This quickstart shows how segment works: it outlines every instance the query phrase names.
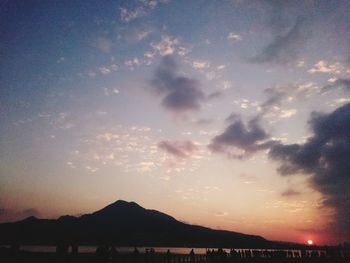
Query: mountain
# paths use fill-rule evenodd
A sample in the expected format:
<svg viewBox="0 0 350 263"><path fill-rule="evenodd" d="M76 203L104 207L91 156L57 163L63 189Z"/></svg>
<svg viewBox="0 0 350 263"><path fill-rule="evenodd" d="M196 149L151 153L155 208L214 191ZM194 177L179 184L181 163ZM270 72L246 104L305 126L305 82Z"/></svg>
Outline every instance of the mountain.
<svg viewBox="0 0 350 263"><path fill-rule="evenodd" d="M183 223L170 216L155 210L146 209L133 202L128 202L119 200L94 213L83 215L79 217L67 216L62 216L56 220L50 219L40 219L32 217L17 222L0 224L0 244L8 244L14 242L18 242L22 244L45 245L52 245L62 242L77 243L83 245L94 245L105 242L121 246L176 246L207 247L248 247L252 248L257 247L261 248L266 247L271 247L274 243L259 236L249 235L230 231L216 230L200 226L192 225Z"/></svg>

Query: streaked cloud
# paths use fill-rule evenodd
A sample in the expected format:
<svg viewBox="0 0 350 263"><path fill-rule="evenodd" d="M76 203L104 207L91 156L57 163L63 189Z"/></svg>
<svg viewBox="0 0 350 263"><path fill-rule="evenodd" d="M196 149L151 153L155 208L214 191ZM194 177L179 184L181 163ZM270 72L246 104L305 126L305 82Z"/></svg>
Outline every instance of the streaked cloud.
<svg viewBox="0 0 350 263"><path fill-rule="evenodd" d="M187 158L189 157L198 150L198 146L194 143L191 141L173 141L175 142L167 141L162 141L158 143L158 147L163 150L172 155L179 158Z"/></svg>
<svg viewBox="0 0 350 263"><path fill-rule="evenodd" d="M309 34L305 20L299 20L285 33L279 34L273 39L271 43L264 47L261 52L250 58L249 59L250 62L259 64L264 63L279 64L286 65L296 61L299 57L299 53L301 49L305 44L306 40L309 38Z"/></svg>

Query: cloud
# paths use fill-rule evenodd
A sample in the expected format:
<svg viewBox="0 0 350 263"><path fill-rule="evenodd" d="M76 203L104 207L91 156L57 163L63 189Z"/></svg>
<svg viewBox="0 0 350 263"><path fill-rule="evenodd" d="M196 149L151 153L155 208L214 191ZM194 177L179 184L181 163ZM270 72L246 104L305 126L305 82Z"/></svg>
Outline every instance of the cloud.
<svg viewBox="0 0 350 263"><path fill-rule="evenodd" d="M287 110L281 110L281 111L279 115L280 118L289 118L293 116L297 113L297 110L295 109L291 109Z"/></svg>
<svg viewBox="0 0 350 263"><path fill-rule="evenodd" d="M309 70L307 71L311 74L318 73L331 73L338 74L342 73L343 69L343 66L339 63L329 64L327 61L321 60L317 63Z"/></svg>
<svg viewBox="0 0 350 263"><path fill-rule="evenodd" d="M107 38L103 37L100 37L96 39L96 43L95 44L96 48L100 50L100 51L104 53L108 53L111 52L113 45L112 41Z"/></svg>
<svg viewBox="0 0 350 263"><path fill-rule="evenodd" d="M123 27L121 27L117 29L118 35L118 39L126 41L126 43L134 44L143 40L149 37L154 31L152 27L147 24L143 23L142 24L136 23L138 24L134 24Z"/></svg>
<svg viewBox="0 0 350 263"><path fill-rule="evenodd" d="M40 214L36 209L32 208L25 209L20 211L16 211L11 209L4 208L0 208L0 222L9 222L18 221L26 218L32 216L38 217Z"/></svg>
<svg viewBox="0 0 350 263"><path fill-rule="evenodd" d="M296 99L304 98L304 99L312 96L319 93L320 89L315 83L311 82L307 82L302 84L297 84L282 86L275 86L264 90L265 94L266 94L267 98L258 108L260 112L260 116L272 115L274 116L276 115L281 118L289 118L297 113L297 109L282 109L281 106L286 103L288 103Z"/></svg>
<svg viewBox="0 0 350 263"><path fill-rule="evenodd" d="M134 8L130 8L130 9L124 7L120 8L120 20L127 23L136 19L142 17L146 15L154 9L158 5L158 1L154 0L146 0L144 1L140 1L140 5Z"/></svg>
<svg viewBox="0 0 350 263"><path fill-rule="evenodd" d="M167 141L162 141L158 143L158 147L163 150L172 155L178 158L185 158L190 156L195 152L199 149L198 148L197 145L190 141L177 141L173 142Z"/></svg>
<svg viewBox="0 0 350 263"><path fill-rule="evenodd" d="M254 118L249 121L247 125L243 123L238 115L231 115L228 119L231 123L225 130L224 132L214 137L209 147L213 152L226 153L229 157L241 159L250 155L258 151L263 150L269 149L276 141L270 139L270 136L260 127L259 122L259 118Z"/></svg>
<svg viewBox="0 0 350 263"><path fill-rule="evenodd" d="M286 176L298 173L310 174L310 182L313 188L320 192L323 196L323 202L324 206L334 209L334 221L332 227L339 234L344 235L348 240L350 236L350 149L350 103L349 103L328 114L312 113L309 123L312 130L313 134L304 144L293 144L285 145L280 143L272 146L269 154L271 158L282 163L278 169L281 174Z"/></svg>
<svg viewBox="0 0 350 263"><path fill-rule="evenodd" d="M335 100L334 99L335 104L339 106L339 105L343 105L349 103L350 103L350 98L340 98Z"/></svg>
<svg viewBox="0 0 350 263"><path fill-rule="evenodd" d="M300 192L296 191L292 189L288 189L280 194L284 197L292 197L300 195Z"/></svg>
<svg viewBox="0 0 350 263"><path fill-rule="evenodd" d="M198 110L202 101L206 100L206 97L202 90L199 87L199 83L196 79L192 79L187 77L178 75L178 66L172 57L168 56L162 57L162 59L153 79L150 84L151 87L156 94L162 97L162 105L166 108L172 111L177 112L182 112L190 110Z"/></svg>
<svg viewBox="0 0 350 263"><path fill-rule="evenodd" d="M142 61L141 62L138 58L134 58L129 60L124 61L124 65L131 70L133 70L137 67L141 65Z"/></svg>
<svg viewBox="0 0 350 263"><path fill-rule="evenodd" d="M232 88L232 82L228 80L223 80L225 81L222 81L221 85L223 90L227 90Z"/></svg>
<svg viewBox="0 0 350 263"><path fill-rule="evenodd" d="M207 99L214 99L222 97L223 94L222 91L215 91L213 92L209 94L208 93Z"/></svg>
<svg viewBox="0 0 350 263"><path fill-rule="evenodd" d="M253 63L261 63L284 64L289 64L290 62L294 62L298 59L298 55L302 46L304 45L309 35L306 29L305 20L298 20L286 33L282 33L275 36L272 42L263 48L261 52L248 60Z"/></svg>
<svg viewBox="0 0 350 263"><path fill-rule="evenodd" d="M144 53L144 57L147 62L147 64L151 64L156 56L167 56L176 54L182 57L184 57L190 52L190 48L182 45L181 44L179 39L171 36L166 35L162 35L160 41L156 42L152 42L150 43L151 49Z"/></svg>
<svg viewBox="0 0 350 263"><path fill-rule="evenodd" d="M197 60L199 61L193 61L192 63L192 67L195 69L199 70L208 69L210 66L210 62L208 61L201 61Z"/></svg>
<svg viewBox="0 0 350 263"><path fill-rule="evenodd" d="M109 68L105 67L100 67L99 70L101 74L106 75L111 73L112 72Z"/></svg>
<svg viewBox="0 0 350 263"><path fill-rule="evenodd" d="M156 43L151 43L151 47L153 48L154 53L157 53L161 55L162 56L170 55L173 54L176 50L177 45L179 44L179 40L176 38L169 36L162 36L160 41Z"/></svg>
<svg viewBox="0 0 350 263"><path fill-rule="evenodd" d="M230 32L227 37L228 40L232 41L236 42L234 41L238 41L242 40L242 37L239 35L233 32Z"/></svg>
<svg viewBox="0 0 350 263"><path fill-rule="evenodd" d="M194 120L193 123L197 125L207 125L213 123L213 120L208 118L199 118L201 119Z"/></svg>
<svg viewBox="0 0 350 263"><path fill-rule="evenodd" d="M236 114L232 114L225 120L229 124L225 131L213 138L209 147L213 152L226 153L229 157L241 159L261 150L268 150L274 145L278 143L278 139L270 136L260 125L260 121L266 117L290 118L297 113L297 109L285 109L281 108L282 104L293 100L300 97L307 97L319 90L313 83L304 83L304 84L284 86L278 86L266 89L267 99L259 105L258 102L251 102L246 99L239 101L233 101L243 109L246 109L251 107L256 108L258 114L245 125L242 121L240 115Z"/></svg>
<svg viewBox="0 0 350 263"><path fill-rule="evenodd" d="M343 89L345 91L350 91L350 78L340 78L342 79L337 79L330 84L324 86L322 90L325 92L327 92L331 90L339 89Z"/></svg>
<svg viewBox="0 0 350 263"><path fill-rule="evenodd" d="M228 212L222 211L213 211L214 216L217 217L224 217L228 215Z"/></svg>

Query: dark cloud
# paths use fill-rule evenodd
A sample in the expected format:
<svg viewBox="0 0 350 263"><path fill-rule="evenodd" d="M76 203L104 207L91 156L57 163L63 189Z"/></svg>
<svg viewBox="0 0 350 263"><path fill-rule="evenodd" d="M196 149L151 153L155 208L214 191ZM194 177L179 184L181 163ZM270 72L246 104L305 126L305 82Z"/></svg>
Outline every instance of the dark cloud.
<svg viewBox="0 0 350 263"><path fill-rule="evenodd" d="M156 94L162 97L162 105L166 108L173 111L177 112L181 112L191 110L195 110L199 109L201 102L207 99L205 95L199 86L199 82L197 80L178 75L178 67L174 59L170 56L164 56L159 66L151 83L151 87Z"/></svg>
<svg viewBox="0 0 350 263"><path fill-rule="evenodd" d="M32 216L38 217L40 214L36 209L32 208L27 209L19 211L13 210L12 209L0 208L0 222L9 222L18 221L26 218Z"/></svg>
<svg viewBox="0 0 350 263"><path fill-rule="evenodd" d="M226 120L232 123L227 127L223 133L213 138L211 143L209 147L212 151L226 153L229 157L236 158L243 158L255 152L262 150L268 149L276 142L269 139L269 135L260 127L259 122L260 118L254 118L249 121L247 125L243 123L238 115L233 114Z"/></svg>
<svg viewBox="0 0 350 263"><path fill-rule="evenodd" d="M343 89L345 91L350 91L350 79L342 78L340 79L338 79L334 82L323 87L323 91L326 92L336 89Z"/></svg>
<svg viewBox="0 0 350 263"><path fill-rule="evenodd" d="M167 141L162 141L158 143L158 147L163 150L172 155L179 158L183 158L190 157L193 153L197 151L198 149L197 145L190 141L177 141L173 142Z"/></svg>
<svg viewBox="0 0 350 263"><path fill-rule="evenodd" d="M288 189L280 194L285 197L291 197L300 195L300 192L296 191L292 189Z"/></svg>
<svg viewBox="0 0 350 263"><path fill-rule="evenodd" d="M288 64L297 60L301 48L305 43L309 35L306 24L305 20L300 19L285 33L276 35L270 44L263 48L261 52L248 60L251 62L256 63L269 63L284 64Z"/></svg>
<svg viewBox="0 0 350 263"><path fill-rule="evenodd" d="M293 144L287 145L279 144L272 146L270 153L270 157L281 162L279 172L283 175L288 175L298 173L305 173L311 175L310 182L313 187L323 195L323 202L324 206L334 209L334 222L332 229L338 231L338 234L343 234L346 238L350 239L350 137L350 104L347 104L328 114L313 113L309 122L313 135L303 144Z"/></svg>

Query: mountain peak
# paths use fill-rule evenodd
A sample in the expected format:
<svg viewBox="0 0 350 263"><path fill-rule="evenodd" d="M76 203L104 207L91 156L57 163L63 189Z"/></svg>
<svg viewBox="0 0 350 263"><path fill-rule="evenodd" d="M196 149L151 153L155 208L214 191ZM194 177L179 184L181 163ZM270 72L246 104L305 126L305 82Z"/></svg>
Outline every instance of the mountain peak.
<svg viewBox="0 0 350 263"><path fill-rule="evenodd" d="M136 203L131 201L132 202L130 202L123 200L118 200L113 203L105 207L104 209L107 208L124 208L143 209L145 209Z"/></svg>
<svg viewBox="0 0 350 263"><path fill-rule="evenodd" d="M136 203L134 202L130 202L122 200L117 200L117 201L109 205L94 213L92 214L99 215L111 216L118 215L118 216L125 213L133 213L141 211L144 211L145 209Z"/></svg>

